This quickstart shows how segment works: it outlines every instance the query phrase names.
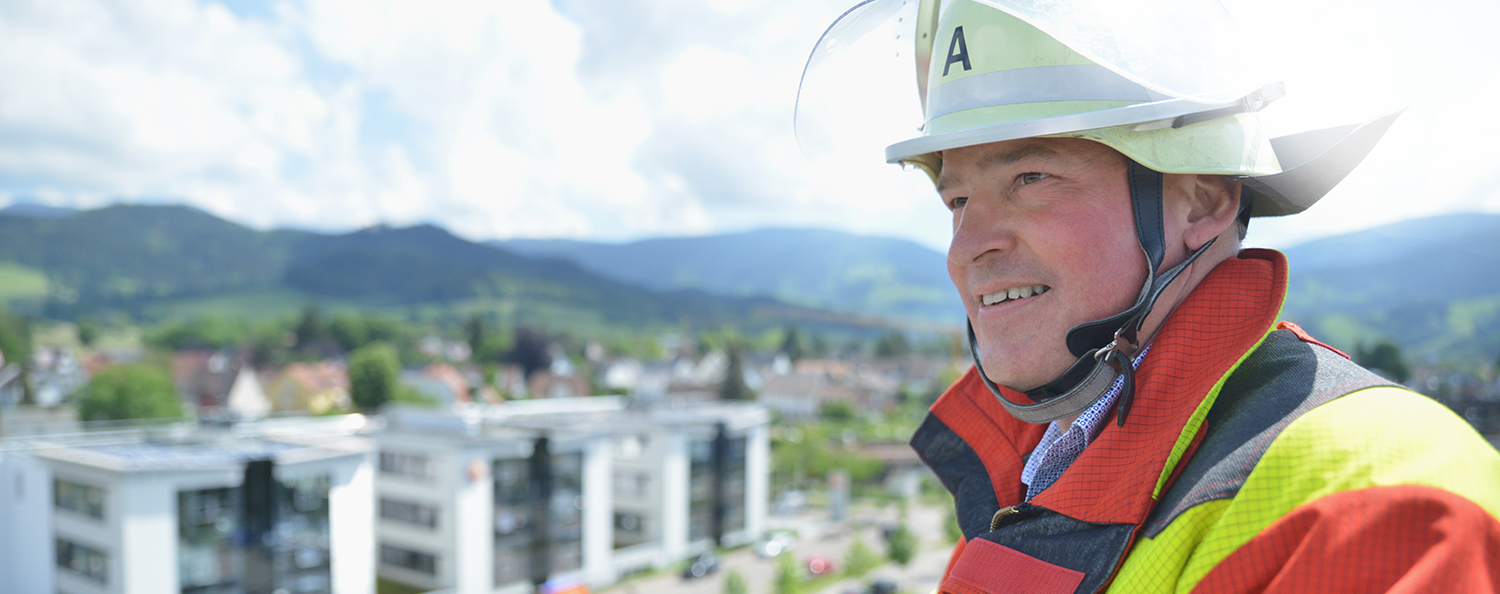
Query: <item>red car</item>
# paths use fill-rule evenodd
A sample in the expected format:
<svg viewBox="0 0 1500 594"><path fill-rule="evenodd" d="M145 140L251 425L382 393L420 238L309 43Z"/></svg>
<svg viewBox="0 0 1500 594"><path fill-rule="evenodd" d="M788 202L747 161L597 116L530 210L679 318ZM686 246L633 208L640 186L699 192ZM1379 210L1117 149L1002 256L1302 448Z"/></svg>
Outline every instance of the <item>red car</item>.
<svg viewBox="0 0 1500 594"><path fill-rule="evenodd" d="M819 556L810 556L806 565L809 573L814 577L819 577L825 575L830 575L835 572L836 568L833 562L826 558Z"/></svg>

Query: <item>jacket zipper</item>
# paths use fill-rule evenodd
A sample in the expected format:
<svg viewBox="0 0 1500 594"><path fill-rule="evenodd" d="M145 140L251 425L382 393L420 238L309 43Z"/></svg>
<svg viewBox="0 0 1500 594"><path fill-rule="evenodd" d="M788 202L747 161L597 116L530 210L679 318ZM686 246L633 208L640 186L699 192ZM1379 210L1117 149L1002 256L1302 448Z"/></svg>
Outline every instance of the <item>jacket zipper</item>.
<svg viewBox="0 0 1500 594"><path fill-rule="evenodd" d="M1016 505L1006 507L996 511L992 518L990 529L992 531L998 530L1006 519L1030 510L1033 507L1026 501Z"/></svg>

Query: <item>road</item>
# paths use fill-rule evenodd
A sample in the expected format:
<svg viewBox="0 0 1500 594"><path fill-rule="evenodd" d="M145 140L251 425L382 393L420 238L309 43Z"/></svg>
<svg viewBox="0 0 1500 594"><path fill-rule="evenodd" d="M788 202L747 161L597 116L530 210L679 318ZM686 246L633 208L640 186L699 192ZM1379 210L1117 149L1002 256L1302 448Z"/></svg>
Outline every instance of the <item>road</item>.
<svg viewBox="0 0 1500 594"><path fill-rule="evenodd" d="M815 554L832 560L842 569L842 559L854 538L861 538L877 554L884 555L887 549L881 535L881 527L897 520L899 512L894 504L882 507L852 504L847 518L839 523L831 521L826 511L819 509L788 517L771 517L768 523L772 529L792 529L800 536L798 546L792 553L800 562ZM842 594L853 590L864 591L871 580L884 578L893 580L901 591L913 594L928 594L936 589L952 546L943 533L942 524L946 519L946 510L935 506L912 505L908 513L908 525L919 537L919 555L905 568L889 562L858 580L840 580L805 594ZM717 594L723 591L723 581L730 570L737 570L745 577L749 594L772 594L776 560L759 558L747 546L720 557L720 571L703 578L687 581L675 574L663 574L628 581L603 591L611 594Z"/></svg>

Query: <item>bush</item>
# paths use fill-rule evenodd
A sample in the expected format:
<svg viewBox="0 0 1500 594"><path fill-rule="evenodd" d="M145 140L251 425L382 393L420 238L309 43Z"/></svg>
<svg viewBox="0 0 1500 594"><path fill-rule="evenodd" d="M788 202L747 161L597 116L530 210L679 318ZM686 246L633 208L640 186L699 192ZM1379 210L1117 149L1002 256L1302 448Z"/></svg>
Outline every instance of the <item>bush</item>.
<svg viewBox="0 0 1500 594"><path fill-rule="evenodd" d="M888 542L890 559L899 564L905 566L913 559L917 551L918 539L903 520L891 534Z"/></svg>
<svg viewBox="0 0 1500 594"><path fill-rule="evenodd" d="M183 411L170 378L166 372L146 364L136 363L106 368L97 373L81 391L78 406L79 417L84 421L115 421L120 420L181 418Z"/></svg>
<svg viewBox="0 0 1500 594"><path fill-rule="evenodd" d="M742 574L737 570L730 570L726 576L723 588L723 594L748 594L748 585Z"/></svg>
<svg viewBox="0 0 1500 594"><path fill-rule="evenodd" d="M862 539L856 537L850 544L843 559L845 574L852 577L860 577L881 565L882 561L876 552L869 547Z"/></svg>
<svg viewBox="0 0 1500 594"><path fill-rule="evenodd" d="M399 362L394 348L386 344L372 344L356 350L349 355L349 370L351 398L356 407L364 411L373 411L396 397L398 386Z"/></svg>
<svg viewBox="0 0 1500 594"><path fill-rule="evenodd" d="M781 555L778 559L773 585L773 593L778 594L798 594L800 589L801 572L794 555Z"/></svg>
<svg viewBox="0 0 1500 594"><path fill-rule="evenodd" d="M852 420L855 414L853 406L850 403L841 401L828 401L819 406L819 415L822 420L838 422Z"/></svg>
<svg viewBox="0 0 1500 594"><path fill-rule="evenodd" d="M1382 341L1367 350L1364 345L1358 345L1353 358L1358 364L1367 368L1381 372L1384 376L1399 383L1404 383L1410 375L1410 369L1406 364L1399 348L1394 344L1388 341Z"/></svg>

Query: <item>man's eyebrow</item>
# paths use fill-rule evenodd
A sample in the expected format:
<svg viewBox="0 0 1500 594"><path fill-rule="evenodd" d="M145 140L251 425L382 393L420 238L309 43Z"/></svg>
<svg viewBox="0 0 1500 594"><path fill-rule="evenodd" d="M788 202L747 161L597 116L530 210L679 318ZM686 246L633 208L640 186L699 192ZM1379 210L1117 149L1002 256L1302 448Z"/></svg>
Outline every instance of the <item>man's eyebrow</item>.
<svg viewBox="0 0 1500 594"><path fill-rule="evenodd" d="M979 160L977 164L977 170L981 172L997 167L1009 165L1031 158L1056 158L1060 156L1058 152L1048 147L1038 144L1027 144L1017 147L992 151ZM945 188L958 180L954 177L946 177L940 174L936 189L940 194Z"/></svg>

